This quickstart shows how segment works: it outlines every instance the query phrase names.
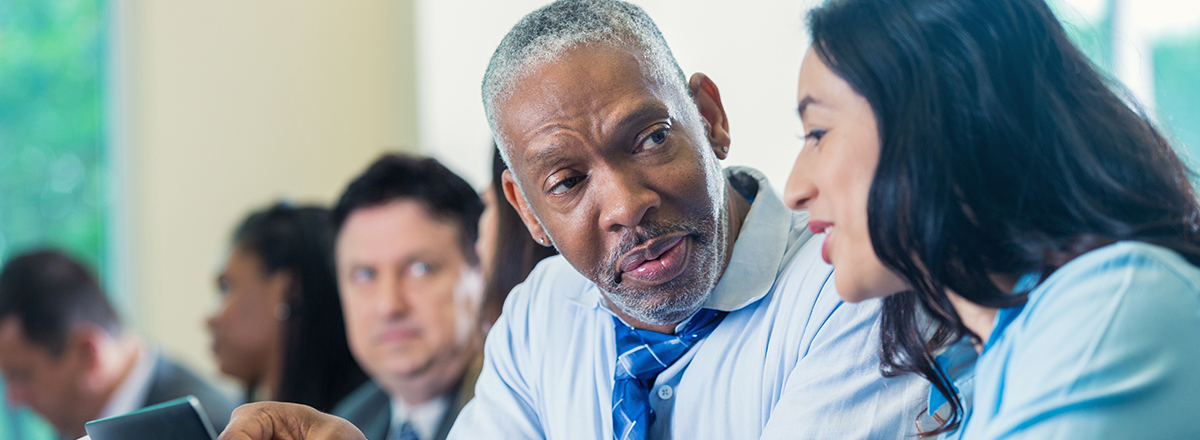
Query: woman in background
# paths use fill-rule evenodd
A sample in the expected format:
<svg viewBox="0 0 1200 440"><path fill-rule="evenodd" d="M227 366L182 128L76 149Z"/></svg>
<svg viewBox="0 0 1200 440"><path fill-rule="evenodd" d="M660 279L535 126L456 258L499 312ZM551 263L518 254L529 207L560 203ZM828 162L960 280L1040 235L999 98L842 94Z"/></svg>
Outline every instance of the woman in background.
<svg viewBox="0 0 1200 440"><path fill-rule="evenodd" d="M933 383L932 401L949 401L933 434L957 430L963 438L1200 438L1200 267L1200 210L1184 164L1146 117L1129 107L1070 40L1045 0L834 0L809 15L813 45L800 70L798 103L807 135L784 194L792 209L809 209L811 230L825 233L822 255L836 267L835 280L840 295L849 302L884 296L881 336L884 371L918 373ZM937 356L961 339L978 352L970 394L969 377L955 377L954 356ZM931 316L938 330L930 342L921 316Z"/></svg>
<svg viewBox="0 0 1200 440"><path fill-rule="evenodd" d="M344 322L332 260L332 238L327 210L315 207L294 207L281 203L248 216L234 232L232 249L217 281L222 297L221 308L208 319L208 327L213 336L213 349L222 372L238 379L247 387L247 401L270 400L305 404L325 412L366 380L366 376L351 355L347 344Z"/></svg>
<svg viewBox="0 0 1200 440"><path fill-rule="evenodd" d="M485 332L499 317L505 299L510 291L524 280L542 259L558 254L553 247L540 245L533 239L516 211L504 196L501 177L506 168L498 149L493 145L493 174L491 183L481 196L486 208L481 216L477 249L485 279L484 301L481 316Z"/></svg>

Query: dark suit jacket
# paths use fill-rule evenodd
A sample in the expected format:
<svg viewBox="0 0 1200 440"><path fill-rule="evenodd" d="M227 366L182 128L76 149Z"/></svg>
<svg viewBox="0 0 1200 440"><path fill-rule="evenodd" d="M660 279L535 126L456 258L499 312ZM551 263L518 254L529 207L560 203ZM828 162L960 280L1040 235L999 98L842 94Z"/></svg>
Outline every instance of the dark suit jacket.
<svg viewBox="0 0 1200 440"><path fill-rule="evenodd" d="M236 406L235 402L212 386L181 366L162 355L158 355L155 364L150 387L143 406L149 406L193 394L201 402L210 421L217 432L222 431L229 421L232 411Z"/></svg>
<svg viewBox="0 0 1200 440"><path fill-rule="evenodd" d="M386 440L391 422L392 413L390 396L373 381L369 380L335 406L332 413L349 421L361 430L368 440ZM434 440L445 440L455 420L462 409L474 395L475 383L482 368L482 357L478 357L470 365L458 385L451 392L454 398L436 433Z"/></svg>

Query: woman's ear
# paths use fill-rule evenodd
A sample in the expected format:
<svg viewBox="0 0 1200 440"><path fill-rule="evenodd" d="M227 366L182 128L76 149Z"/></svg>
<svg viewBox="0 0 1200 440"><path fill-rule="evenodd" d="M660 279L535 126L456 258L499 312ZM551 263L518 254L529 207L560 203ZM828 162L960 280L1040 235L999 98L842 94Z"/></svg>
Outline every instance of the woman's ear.
<svg viewBox="0 0 1200 440"><path fill-rule="evenodd" d="M706 126L705 134L718 158L725 159L728 155L729 147L731 143L728 120L721 100L718 88L712 80L703 73L695 73L690 77L689 86L697 106Z"/></svg>
<svg viewBox="0 0 1200 440"><path fill-rule="evenodd" d="M526 226L534 240L544 246L550 246L550 241L541 224L533 214L526 199L517 186L515 181L515 177L510 170L504 170L502 176L503 191L507 200L515 209Z"/></svg>
<svg viewBox="0 0 1200 440"><path fill-rule="evenodd" d="M266 281L271 299L278 303L290 303L294 294L298 297L299 280L295 276L292 270L282 268L272 273L267 276Z"/></svg>

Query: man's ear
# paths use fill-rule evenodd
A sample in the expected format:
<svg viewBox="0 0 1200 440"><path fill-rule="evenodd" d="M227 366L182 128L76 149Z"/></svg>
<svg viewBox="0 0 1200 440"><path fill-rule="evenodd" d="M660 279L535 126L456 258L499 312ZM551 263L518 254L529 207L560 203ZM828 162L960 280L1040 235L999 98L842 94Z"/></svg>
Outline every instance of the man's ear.
<svg viewBox="0 0 1200 440"><path fill-rule="evenodd" d="M97 325L89 323L76 325L69 334L63 354L60 358L60 362L69 362L83 378L87 385L99 387L108 385L101 374L102 351L106 348L105 344L111 342L107 340L107 332Z"/></svg>
<svg viewBox="0 0 1200 440"><path fill-rule="evenodd" d="M731 141L728 120L720 96L718 88L712 80L703 73L695 73L690 77L689 85L696 104L706 124L706 135L719 159L723 159L727 157Z"/></svg>
<svg viewBox="0 0 1200 440"><path fill-rule="evenodd" d="M503 191L508 202L514 207L529 231L533 239L544 246L551 246L548 236L530 208L528 202L519 189L515 181L515 177L510 170L505 169L502 174L502 179Z"/></svg>

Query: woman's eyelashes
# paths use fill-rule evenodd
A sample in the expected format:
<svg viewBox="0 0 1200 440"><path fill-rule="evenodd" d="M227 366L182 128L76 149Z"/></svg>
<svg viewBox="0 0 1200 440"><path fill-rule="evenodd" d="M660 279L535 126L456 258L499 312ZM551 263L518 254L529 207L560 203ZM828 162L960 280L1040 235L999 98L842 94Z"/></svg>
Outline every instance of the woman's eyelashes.
<svg viewBox="0 0 1200 440"><path fill-rule="evenodd" d="M822 129L813 129L805 134L805 138L806 142L818 142L826 135L826 131Z"/></svg>

